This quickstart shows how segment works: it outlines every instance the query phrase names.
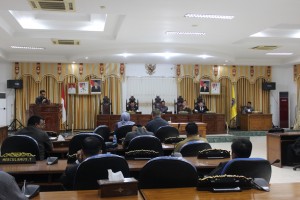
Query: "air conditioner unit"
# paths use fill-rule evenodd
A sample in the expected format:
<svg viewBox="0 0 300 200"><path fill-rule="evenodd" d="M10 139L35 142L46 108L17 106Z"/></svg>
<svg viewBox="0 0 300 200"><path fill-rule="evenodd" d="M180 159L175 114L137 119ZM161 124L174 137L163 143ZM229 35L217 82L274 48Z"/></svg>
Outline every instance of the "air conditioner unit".
<svg viewBox="0 0 300 200"><path fill-rule="evenodd" d="M74 4L75 6L74 0L28 0L28 1L33 9L36 10L40 10L57 11L75 11L75 9Z"/></svg>

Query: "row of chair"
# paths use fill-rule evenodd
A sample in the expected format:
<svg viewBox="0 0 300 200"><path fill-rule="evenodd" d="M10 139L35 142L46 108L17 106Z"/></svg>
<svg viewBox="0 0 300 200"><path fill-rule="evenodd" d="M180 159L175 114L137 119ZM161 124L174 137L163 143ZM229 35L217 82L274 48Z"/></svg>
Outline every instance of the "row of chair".
<svg viewBox="0 0 300 200"><path fill-rule="evenodd" d="M195 187L197 184L198 176L197 169L191 164L183 158L162 156L164 157L160 157L154 158L147 162L145 166L140 171L138 180L140 189L151 188L167 188L190 187ZM113 172L121 171L126 178L130 176L128 164L124 158L113 154L107 154L105 155L98 155L87 159L78 166L75 178L74 189L79 190L97 189L99 187L96 180L103 179L107 179L108 175L107 169L112 169ZM271 164L266 160L258 158L242 158L240 159L235 159L228 162L221 174L241 175L253 178L263 178L269 183L271 176Z"/></svg>
<svg viewBox="0 0 300 200"><path fill-rule="evenodd" d="M160 127L154 134L161 142L165 142L165 139L168 138L175 138L179 136L179 132L178 131L175 127L169 126L162 126L164 127ZM127 133L132 131L132 125L125 125L115 130L114 134L116 135L118 143L121 143L123 138L125 138L125 137ZM105 125L99 125L94 131L94 133L96 133L102 136L105 141L105 142L109 141L110 131L109 127Z"/></svg>

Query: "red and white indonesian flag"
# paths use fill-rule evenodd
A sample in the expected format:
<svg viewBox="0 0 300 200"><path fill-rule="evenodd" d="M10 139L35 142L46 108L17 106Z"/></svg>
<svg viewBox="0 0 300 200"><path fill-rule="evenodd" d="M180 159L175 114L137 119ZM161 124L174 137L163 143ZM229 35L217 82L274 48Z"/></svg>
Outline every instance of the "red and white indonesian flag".
<svg viewBox="0 0 300 200"><path fill-rule="evenodd" d="M67 119L66 114L66 107L65 96L64 89L64 85L62 85L61 96L62 111L62 123L65 123Z"/></svg>

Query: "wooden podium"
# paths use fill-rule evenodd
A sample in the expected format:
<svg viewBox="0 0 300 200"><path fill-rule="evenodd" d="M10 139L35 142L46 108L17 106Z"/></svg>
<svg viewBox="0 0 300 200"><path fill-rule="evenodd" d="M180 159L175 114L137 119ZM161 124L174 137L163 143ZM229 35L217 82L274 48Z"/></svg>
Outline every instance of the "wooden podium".
<svg viewBox="0 0 300 200"><path fill-rule="evenodd" d="M47 131L53 131L57 133L59 133L60 129L61 111L62 107L61 104L38 104L40 105L34 104L30 104L29 109L29 116L36 115L40 116L45 119L45 121L46 125L44 130Z"/></svg>

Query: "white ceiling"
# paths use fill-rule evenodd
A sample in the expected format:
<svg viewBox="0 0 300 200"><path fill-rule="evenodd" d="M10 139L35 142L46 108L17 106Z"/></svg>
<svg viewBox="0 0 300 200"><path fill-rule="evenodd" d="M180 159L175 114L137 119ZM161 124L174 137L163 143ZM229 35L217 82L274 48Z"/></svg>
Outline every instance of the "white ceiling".
<svg viewBox="0 0 300 200"><path fill-rule="evenodd" d="M1 0L0 5L0 59L9 61L60 62L82 62L86 63L111 62L140 63L202 64L237 65L280 65L300 63L300 0L253 0L249 1L241 0L98 0L75 0L75 12L33 10L27 0ZM188 13L230 15L236 16L233 20L200 19L183 17ZM32 25L36 22L42 23L42 29L24 29L17 20L25 16L34 18ZM165 35L166 31L205 32L206 36L175 36ZM99 19L106 19L104 31L86 30L88 26ZM54 45L51 39L64 39L79 40L81 45ZM35 50L13 49L9 46L23 46L44 47L46 50ZM262 45L279 46L274 50L254 50L250 48ZM265 55L270 52L275 53L294 53L290 55L281 56ZM213 56L205 59L197 57L202 54ZM260 33L264 37L250 37L250 35ZM160 54L170 52L169 59ZM125 57L119 55L124 53L131 54Z"/></svg>

